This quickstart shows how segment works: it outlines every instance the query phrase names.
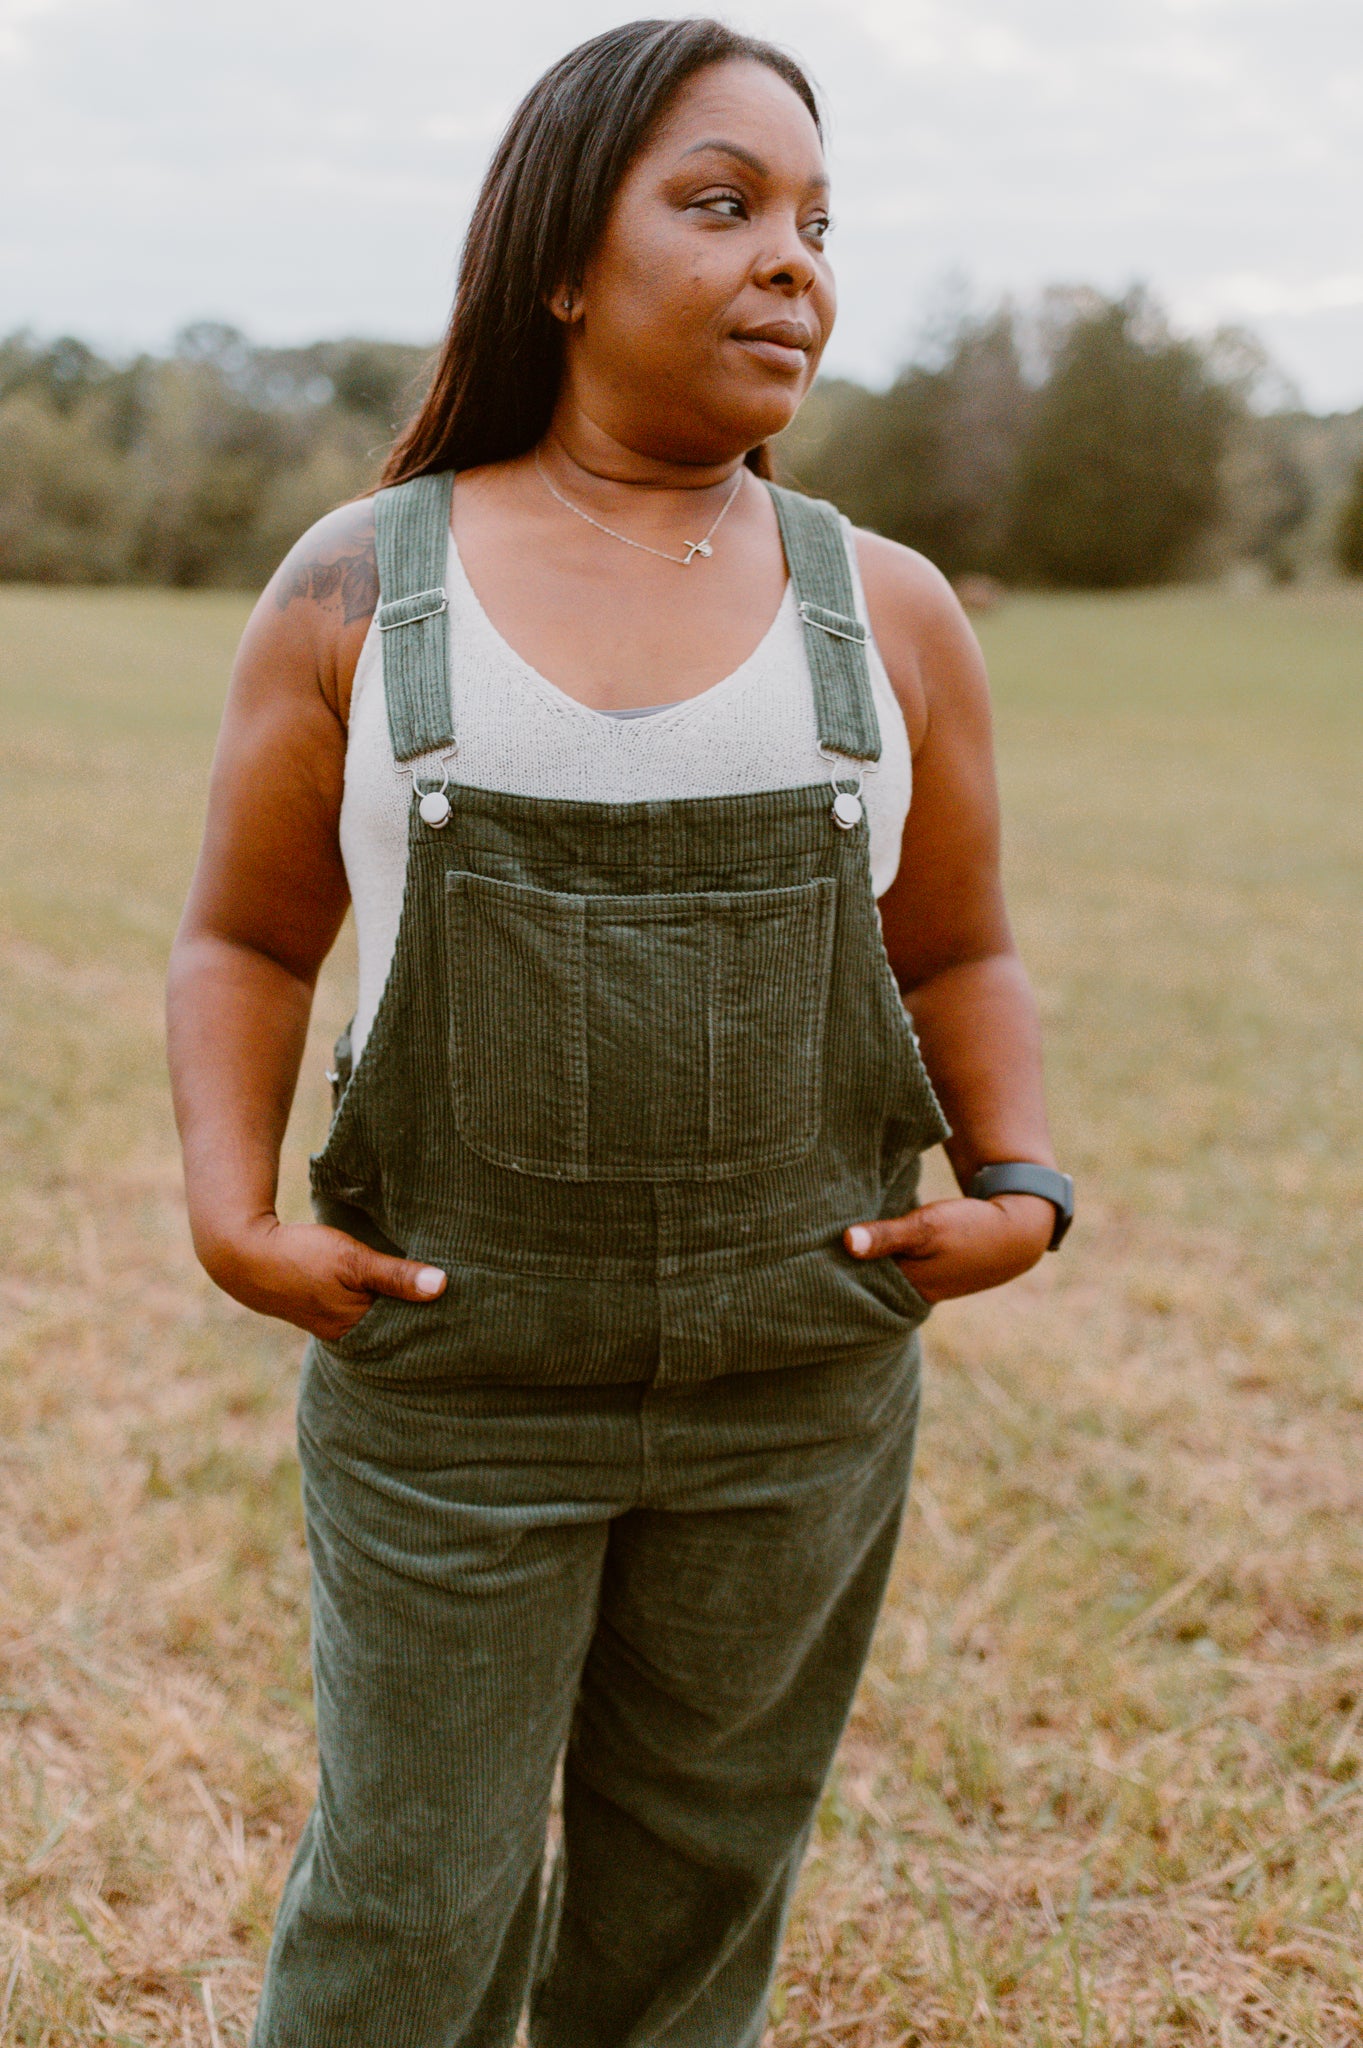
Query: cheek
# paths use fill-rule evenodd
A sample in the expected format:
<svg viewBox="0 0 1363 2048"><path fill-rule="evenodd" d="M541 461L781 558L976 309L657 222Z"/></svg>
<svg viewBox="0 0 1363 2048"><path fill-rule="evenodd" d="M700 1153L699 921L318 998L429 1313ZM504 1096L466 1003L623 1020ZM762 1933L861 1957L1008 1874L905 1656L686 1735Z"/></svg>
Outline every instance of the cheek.
<svg viewBox="0 0 1363 2048"><path fill-rule="evenodd" d="M814 288L814 297L821 334L825 345L835 321L837 310L837 289L832 273L825 268Z"/></svg>
<svg viewBox="0 0 1363 2048"><path fill-rule="evenodd" d="M640 224L639 232L617 232L603 249L590 281L598 331L651 339L654 353L669 353L717 327L737 288L719 239L699 240L669 220Z"/></svg>

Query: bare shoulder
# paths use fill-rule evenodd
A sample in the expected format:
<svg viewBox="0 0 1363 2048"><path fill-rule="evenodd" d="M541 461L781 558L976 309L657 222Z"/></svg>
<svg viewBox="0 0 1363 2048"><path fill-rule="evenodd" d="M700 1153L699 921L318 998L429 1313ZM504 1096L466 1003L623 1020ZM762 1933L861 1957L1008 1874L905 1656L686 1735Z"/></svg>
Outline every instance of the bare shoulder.
<svg viewBox="0 0 1363 2048"><path fill-rule="evenodd" d="M348 627L362 622L366 628L378 603L379 583L375 548L373 499L364 498L342 505L318 520L295 544L270 582L269 593L281 613L298 604L310 606Z"/></svg>
<svg viewBox="0 0 1363 2048"><path fill-rule="evenodd" d="M870 625L906 719L911 743L916 751L933 717L956 707L965 712L987 706L985 671L978 641L960 603L945 576L920 553L867 530L856 529L856 545Z"/></svg>
<svg viewBox="0 0 1363 2048"><path fill-rule="evenodd" d="M355 666L379 598L373 501L367 498L349 502L324 515L299 538L269 582L254 611L241 651L247 663L262 663L278 679L318 689L331 710L345 723Z"/></svg>

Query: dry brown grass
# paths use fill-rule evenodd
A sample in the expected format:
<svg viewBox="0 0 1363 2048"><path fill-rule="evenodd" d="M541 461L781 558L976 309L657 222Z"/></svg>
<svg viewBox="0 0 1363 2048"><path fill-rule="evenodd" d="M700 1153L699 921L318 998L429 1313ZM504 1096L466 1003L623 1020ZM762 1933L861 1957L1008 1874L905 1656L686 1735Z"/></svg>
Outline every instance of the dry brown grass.
<svg viewBox="0 0 1363 2048"><path fill-rule="evenodd" d="M1192 592L1145 599L1017 603L985 622L999 692L1017 917L1048 1015L1056 1122L1085 1199L1067 1254L1008 1291L938 1313L917 1482L893 1595L816 1837L777 1995L770 2048L972 2044L1356 2043L1363 2039L1363 1450L1358 1013L1362 603L1345 593L1230 601ZM310 1792L306 1588L289 1413L298 1342L217 1298L189 1259L159 1062L159 976L190 859L220 681L242 609L237 599L0 592L6 677L0 750L0 1242L0 1731L0 2039L20 2043L230 2044L244 2039L276 1891ZM323 1121L322 1046L344 1006L345 960L327 980L288 1176L298 1206L303 1152Z"/></svg>

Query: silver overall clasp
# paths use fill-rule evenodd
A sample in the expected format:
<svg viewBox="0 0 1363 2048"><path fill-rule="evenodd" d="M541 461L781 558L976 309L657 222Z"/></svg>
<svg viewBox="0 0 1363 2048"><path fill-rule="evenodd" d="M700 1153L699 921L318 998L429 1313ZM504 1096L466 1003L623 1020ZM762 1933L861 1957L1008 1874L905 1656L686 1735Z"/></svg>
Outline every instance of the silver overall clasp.
<svg viewBox="0 0 1363 2048"><path fill-rule="evenodd" d="M452 747L440 756L442 772L440 783L425 789L414 768L404 768L403 772L411 775L413 792L421 820L432 829L439 830L445 827L452 813L452 807L447 794L450 778L447 763L457 749Z"/></svg>
<svg viewBox="0 0 1363 2048"><path fill-rule="evenodd" d="M851 830L862 822L864 815L863 793L865 780L870 764L861 763L849 764L846 757L838 756L821 744L818 749L820 756L835 769L830 781L835 797L830 811L834 822L840 829ZM849 781L853 785L847 789L840 785ZM855 775L849 771L854 765Z"/></svg>

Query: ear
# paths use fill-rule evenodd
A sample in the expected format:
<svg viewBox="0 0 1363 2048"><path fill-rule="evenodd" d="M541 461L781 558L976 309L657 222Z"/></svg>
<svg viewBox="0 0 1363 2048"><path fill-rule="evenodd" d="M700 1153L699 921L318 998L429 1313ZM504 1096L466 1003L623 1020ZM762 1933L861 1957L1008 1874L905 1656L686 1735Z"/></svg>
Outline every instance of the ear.
<svg viewBox="0 0 1363 2048"><path fill-rule="evenodd" d="M546 308L564 326L575 324L582 316L581 296L566 285L559 285L544 301Z"/></svg>

